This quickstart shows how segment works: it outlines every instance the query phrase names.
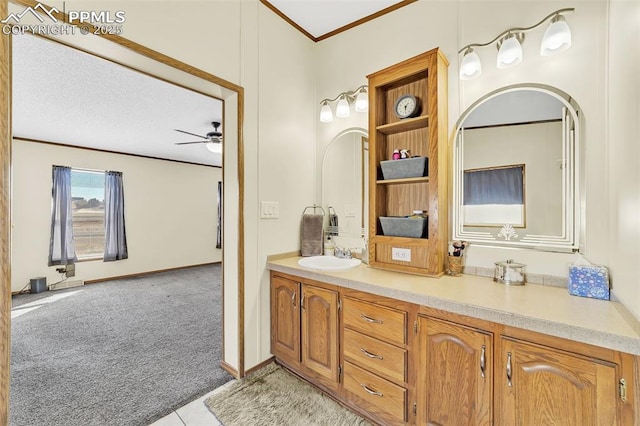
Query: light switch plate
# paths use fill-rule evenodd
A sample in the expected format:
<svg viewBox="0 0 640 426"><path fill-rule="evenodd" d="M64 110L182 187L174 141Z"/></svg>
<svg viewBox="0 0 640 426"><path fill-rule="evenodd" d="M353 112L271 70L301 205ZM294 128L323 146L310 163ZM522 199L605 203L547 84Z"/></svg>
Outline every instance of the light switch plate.
<svg viewBox="0 0 640 426"><path fill-rule="evenodd" d="M261 213L260 217L266 219L275 219L279 218L279 203L277 202L261 201Z"/></svg>

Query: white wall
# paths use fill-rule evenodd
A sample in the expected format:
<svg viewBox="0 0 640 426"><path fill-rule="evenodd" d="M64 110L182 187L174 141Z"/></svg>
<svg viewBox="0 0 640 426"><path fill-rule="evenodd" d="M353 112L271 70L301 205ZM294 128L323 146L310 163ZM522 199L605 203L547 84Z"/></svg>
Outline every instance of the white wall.
<svg viewBox="0 0 640 426"><path fill-rule="evenodd" d="M258 3L258 27L257 120L258 124L257 145L257 170L247 170L246 178L251 179L257 190L257 197L250 201L256 203L253 218L258 221L258 235L246 234L247 250L257 249L257 261L245 284L247 294L252 295L246 298L246 329L245 362L248 368L270 357L270 333L269 276L266 267L267 255L300 250L300 221L304 207L314 203L313 189L316 181L315 156L316 143L315 90L317 72L314 65L314 43L263 5ZM279 203L280 219L259 219L259 205L260 201L275 201Z"/></svg>
<svg viewBox="0 0 640 426"><path fill-rule="evenodd" d="M217 183L221 178L221 170L217 168L65 147L18 140L13 140L12 183L12 291L21 291L31 278L45 276L49 285L61 279L54 267L47 266L50 232L52 166L57 165L100 170L115 170L123 172L125 200L125 216L129 259L111 262L95 261L84 261L76 263L76 279L92 280L220 261L223 250L216 249Z"/></svg>
<svg viewBox="0 0 640 426"><path fill-rule="evenodd" d="M640 52L637 47L640 43L640 1L612 1L610 7L610 22L608 75L607 120L607 144L609 148L608 168L609 196L607 204L610 210L610 232L608 236L609 258L613 291L618 298L640 319L640 280L638 273L638 265L640 261L640 170L640 83L638 76L640 72Z"/></svg>

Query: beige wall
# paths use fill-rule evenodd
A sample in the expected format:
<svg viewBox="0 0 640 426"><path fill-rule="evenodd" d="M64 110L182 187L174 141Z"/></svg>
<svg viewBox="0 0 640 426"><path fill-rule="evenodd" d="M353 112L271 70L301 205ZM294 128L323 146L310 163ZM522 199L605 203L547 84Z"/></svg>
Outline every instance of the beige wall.
<svg viewBox="0 0 640 426"><path fill-rule="evenodd" d="M609 38L607 114L603 117L607 119L607 144L609 148L607 163L608 197L603 199L609 210L610 222L607 245L610 250L608 263L611 269L611 276L614 294L640 319L640 279L638 273L638 266L640 260L640 167L640 81L638 77L640 70L640 52L637 47L640 43L640 1L612 1L610 8L610 31Z"/></svg>
<svg viewBox="0 0 640 426"><path fill-rule="evenodd" d="M47 266L50 230L52 165L66 165L71 167L101 170L115 170L123 172L125 195L125 214L129 259L113 262L93 261L76 263L76 279L91 280L220 261L223 250L216 249L217 183L221 177L221 170L216 168L93 151L14 140L13 147L12 249L12 291L21 291L31 278L45 276L49 284L61 279L54 267Z"/></svg>

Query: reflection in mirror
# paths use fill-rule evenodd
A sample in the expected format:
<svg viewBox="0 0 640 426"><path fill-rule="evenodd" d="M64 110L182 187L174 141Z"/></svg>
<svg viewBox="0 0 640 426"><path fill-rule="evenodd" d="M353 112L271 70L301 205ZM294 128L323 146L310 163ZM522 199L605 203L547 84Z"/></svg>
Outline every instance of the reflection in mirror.
<svg viewBox="0 0 640 426"><path fill-rule="evenodd" d="M360 128L352 128L342 132L333 139L327 146L324 153L322 164L322 206L328 216L330 210L335 213L338 227L337 231L340 236L360 238L367 228L366 221L368 217L367 211L368 203L367 178L368 156L368 139L366 131ZM328 228L328 217L325 229L335 232L335 228Z"/></svg>
<svg viewBox="0 0 640 426"><path fill-rule="evenodd" d="M561 251L574 251L579 248L580 214L579 162L580 140L579 107L569 96L553 87L535 85L518 85L495 91L475 103L462 115L456 128L453 157L453 239L492 245L534 248Z"/></svg>

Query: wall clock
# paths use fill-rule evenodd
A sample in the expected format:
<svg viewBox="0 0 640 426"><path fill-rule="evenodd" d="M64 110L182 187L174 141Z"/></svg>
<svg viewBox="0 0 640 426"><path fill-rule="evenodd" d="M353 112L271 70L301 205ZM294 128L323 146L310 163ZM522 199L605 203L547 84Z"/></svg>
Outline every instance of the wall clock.
<svg viewBox="0 0 640 426"><path fill-rule="evenodd" d="M414 95L406 94L399 97L396 101L394 107L394 112L397 117L401 119L418 116L419 112L419 101Z"/></svg>

